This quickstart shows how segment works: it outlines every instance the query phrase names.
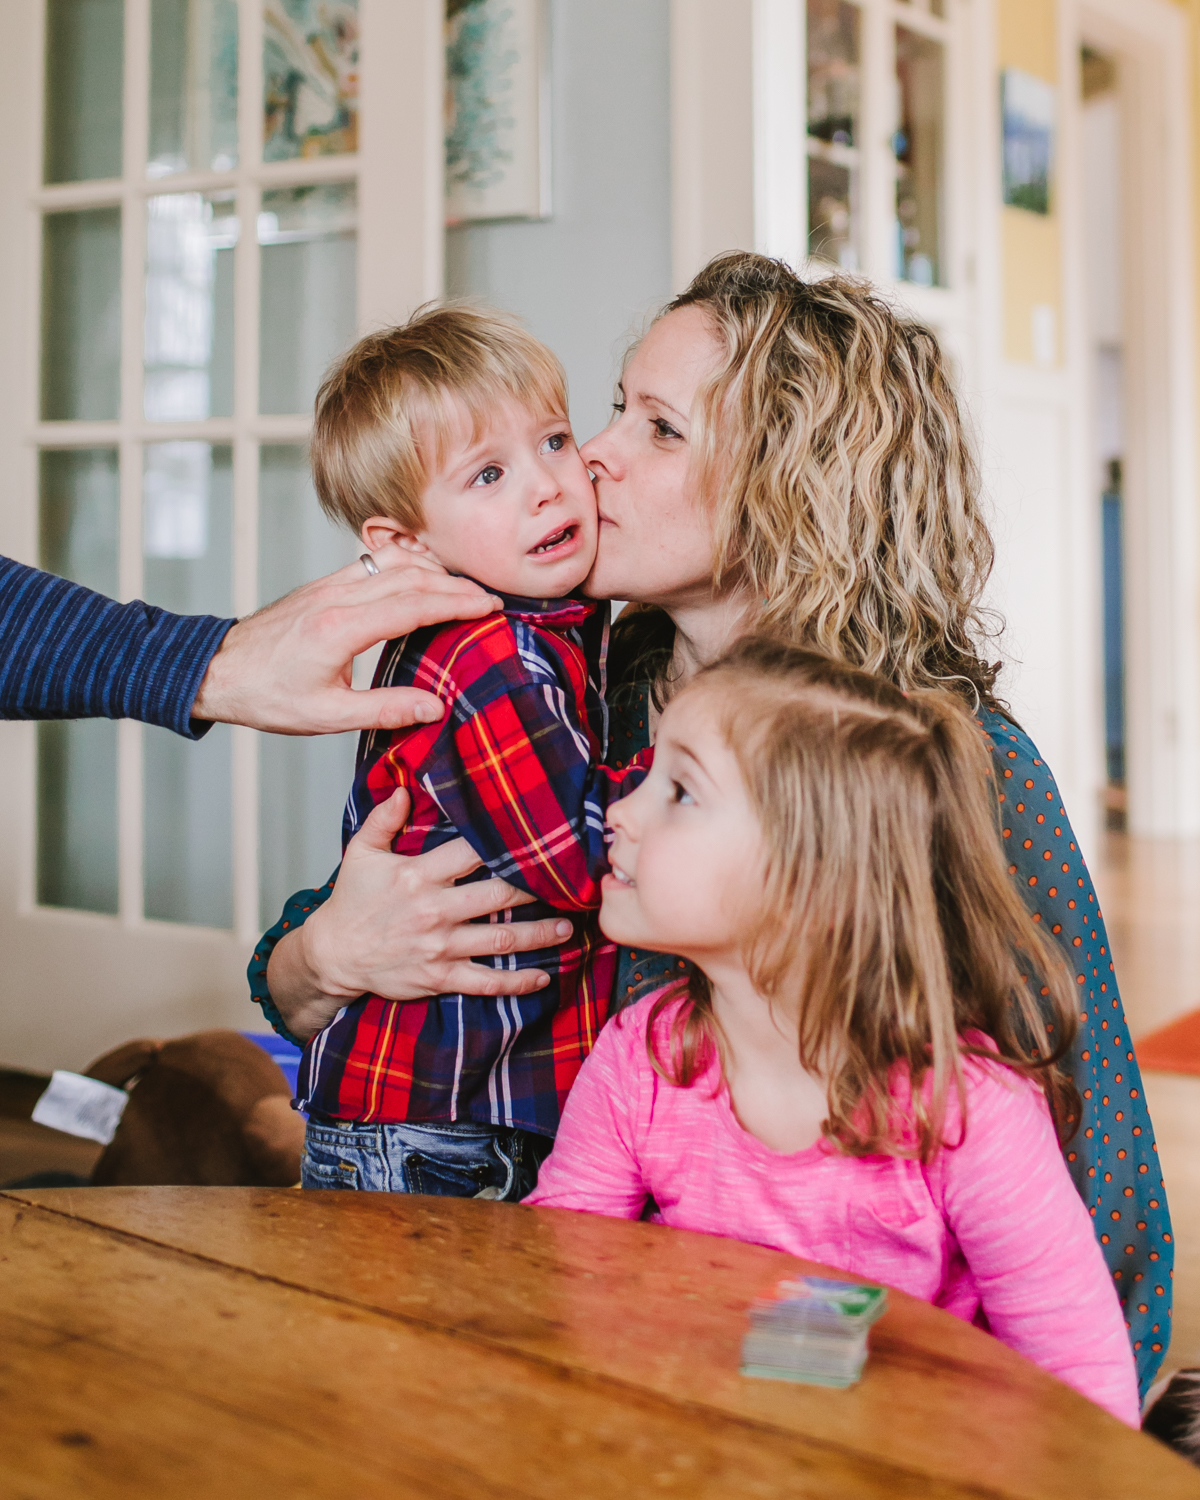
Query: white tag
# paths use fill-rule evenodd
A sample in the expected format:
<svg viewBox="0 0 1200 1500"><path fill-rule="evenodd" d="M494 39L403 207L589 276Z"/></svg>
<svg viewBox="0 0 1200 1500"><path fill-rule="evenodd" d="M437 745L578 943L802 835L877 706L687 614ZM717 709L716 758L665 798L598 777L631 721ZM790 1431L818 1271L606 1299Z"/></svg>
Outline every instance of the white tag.
<svg viewBox="0 0 1200 1500"><path fill-rule="evenodd" d="M72 1072L54 1070L50 1085L37 1102L32 1114L33 1122L106 1145L112 1140L129 1099L127 1091Z"/></svg>

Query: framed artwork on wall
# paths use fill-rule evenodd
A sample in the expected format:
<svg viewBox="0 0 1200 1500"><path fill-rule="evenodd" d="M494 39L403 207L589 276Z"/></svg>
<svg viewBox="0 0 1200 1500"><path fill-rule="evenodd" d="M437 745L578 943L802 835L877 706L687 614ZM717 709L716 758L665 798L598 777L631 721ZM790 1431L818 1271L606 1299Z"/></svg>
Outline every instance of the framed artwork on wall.
<svg viewBox="0 0 1200 1500"><path fill-rule="evenodd" d="M550 213L550 119L549 26L546 0L447 0L446 33L446 216L448 225L481 220L547 218Z"/></svg>
<svg viewBox="0 0 1200 1500"><path fill-rule="evenodd" d="M359 31L358 0L266 0L263 16L264 161L273 161L352 153L358 148L358 93Z"/></svg>
<svg viewBox="0 0 1200 1500"><path fill-rule="evenodd" d="M1003 199L1005 204L1043 215L1050 214L1051 186L1055 139L1056 89L1049 82L1018 69L1009 68L1002 75Z"/></svg>

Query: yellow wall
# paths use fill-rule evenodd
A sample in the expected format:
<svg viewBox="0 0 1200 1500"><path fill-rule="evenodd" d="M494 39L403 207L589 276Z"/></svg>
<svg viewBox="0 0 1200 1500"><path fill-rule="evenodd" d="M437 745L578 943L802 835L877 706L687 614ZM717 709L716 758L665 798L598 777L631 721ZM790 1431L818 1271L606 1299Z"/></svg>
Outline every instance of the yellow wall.
<svg viewBox="0 0 1200 1500"><path fill-rule="evenodd" d="M1018 363L1034 364L1033 327L1034 308L1046 304L1054 309L1058 333L1057 344L1061 363L1062 331L1061 230L1052 184L1051 214L1044 216L1008 206L1002 207L1001 240L1003 273L1004 357ZM1054 0L998 0L998 68L1014 67L1057 84L1057 18ZM1200 5L1200 0L1181 1Z"/></svg>

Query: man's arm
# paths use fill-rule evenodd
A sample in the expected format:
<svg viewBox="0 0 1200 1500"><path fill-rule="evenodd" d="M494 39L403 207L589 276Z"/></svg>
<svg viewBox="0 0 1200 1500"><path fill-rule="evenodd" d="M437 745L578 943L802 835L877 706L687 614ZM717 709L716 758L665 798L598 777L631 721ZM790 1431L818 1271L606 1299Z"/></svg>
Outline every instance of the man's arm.
<svg viewBox="0 0 1200 1500"><path fill-rule="evenodd" d="M16 719L137 718L194 738L207 727L190 724L190 711L202 678L233 622L212 617L180 617L137 601L126 606L54 575L0 557L0 717Z"/></svg>
<svg viewBox="0 0 1200 1500"><path fill-rule="evenodd" d="M0 718L137 718L195 739L215 719L278 733L317 734L436 721L444 710L435 695L406 687L355 692L351 686L352 658L380 642L447 619L480 617L497 608L498 601L469 581L452 577L391 545L374 555L379 572L372 577L357 561L240 621L178 616L138 601L123 605L69 581L0 557Z"/></svg>

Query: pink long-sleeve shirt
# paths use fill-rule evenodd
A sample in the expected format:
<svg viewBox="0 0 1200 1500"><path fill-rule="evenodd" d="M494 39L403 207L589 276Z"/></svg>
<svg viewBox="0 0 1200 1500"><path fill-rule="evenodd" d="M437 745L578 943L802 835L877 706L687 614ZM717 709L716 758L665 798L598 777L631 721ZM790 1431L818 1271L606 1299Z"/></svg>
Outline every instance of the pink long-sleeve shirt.
<svg viewBox="0 0 1200 1500"><path fill-rule="evenodd" d="M981 1326L1133 1427L1140 1424L1136 1367L1113 1284L1094 1234L1093 1223L1067 1173L1044 1096L1035 1085L1000 1065L966 1059L966 1130L961 1143L943 1148L930 1164L892 1156L848 1157L822 1141L805 1150L787 1155L770 1149L738 1124L714 1056L707 1071L687 1089L671 1085L652 1069L645 1042L651 995L604 1028L567 1101L553 1151L526 1203L640 1218L648 1197L654 1198L657 1223L759 1243L901 1289ZM959 1142L959 1109L952 1093L944 1138ZM667 1006L655 1027L664 1042L677 1005Z"/></svg>

